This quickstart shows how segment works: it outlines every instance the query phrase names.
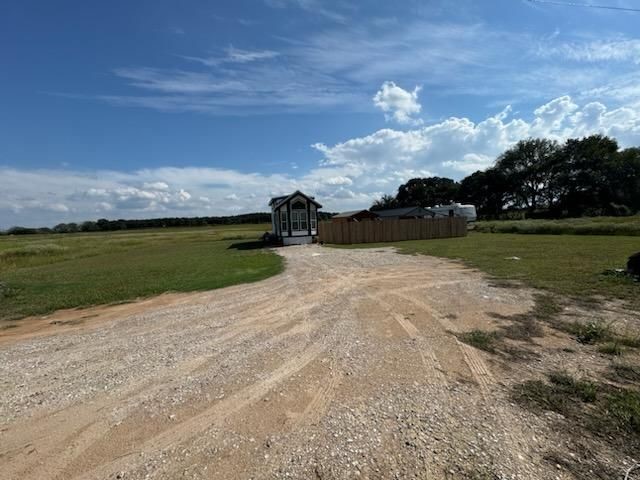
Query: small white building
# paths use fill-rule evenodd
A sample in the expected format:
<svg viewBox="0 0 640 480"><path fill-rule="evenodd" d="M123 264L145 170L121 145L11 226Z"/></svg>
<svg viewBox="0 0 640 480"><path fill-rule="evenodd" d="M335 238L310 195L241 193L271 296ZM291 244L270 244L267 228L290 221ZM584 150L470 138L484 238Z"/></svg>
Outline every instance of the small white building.
<svg viewBox="0 0 640 480"><path fill-rule="evenodd" d="M286 196L275 197L270 200L269 205L271 208L272 232L280 238L284 245L291 245L312 243L313 237L317 235L317 212L322 206L314 198L296 190L294 193Z"/></svg>

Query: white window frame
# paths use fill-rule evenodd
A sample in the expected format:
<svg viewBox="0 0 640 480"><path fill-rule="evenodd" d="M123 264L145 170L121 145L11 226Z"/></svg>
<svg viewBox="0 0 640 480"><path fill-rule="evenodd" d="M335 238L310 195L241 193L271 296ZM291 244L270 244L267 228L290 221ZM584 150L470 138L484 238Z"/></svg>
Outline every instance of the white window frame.
<svg viewBox="0 0 640 480"><path fill-rule="evenodd" d="M299 226L301 231L307 231L308 229L307 212L303 210L298 212L299 218Z"/></svg>
<svg viewBox="0 0 640 480"><path fill-rule="evenodd" d="M316 211L315 209L311 211L311 216L310 221L312 231L317 229L317 216Z"/></svg>
<svg viewBox="0 0 640 480"><path fill-rule="evenodd" d="M281 233L288 232L287 216L287 212L285 211L280 211L280 219Z"/></svg>

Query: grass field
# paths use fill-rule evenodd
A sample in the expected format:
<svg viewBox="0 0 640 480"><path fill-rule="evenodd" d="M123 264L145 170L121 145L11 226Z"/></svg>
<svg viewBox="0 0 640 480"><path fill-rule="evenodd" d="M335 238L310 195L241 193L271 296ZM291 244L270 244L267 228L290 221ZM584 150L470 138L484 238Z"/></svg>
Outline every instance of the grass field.
<svg viewBox="0 0 640 480"><path fill-rule="evenodd" d="M394 245L404 253L431 255L461 260L470 265L486 272L499 279L520 281L536 288L583 299L601 297L609 299L622 299L627 301L635 308L640 309L640 284L627 277L605 274L607 270L625 267L628 256L640 250L640 239L631 236L529 235L473 233L466 237L445 239L400 242L389 244L362 244L339 247L354 248L367 248Z"/></svg>
<svg viewBox="0 0 640 480"><path fill-rule="evenodd" d="M250 246L248 241L257 239L271 225L240 225L234 226L128 231L108 233L84 233L65 235L0 236L0 321L51 312L58 309L126 301L170 291L191 291L212 289L240 283L260 280L280 272L283 267L282 259L274 253L258 249L235 248Z"/></svg>
<svg viewBox="0 0 640 480"><path fill-rule="evenodd" d="M555 220L525 220L503 221L482 221L476 222L476 230L485 233L509 233L532 234L548 234L555 235L564 234L587 235L607 235L640 236L640 215L625 217L589 217Z"/></svg>

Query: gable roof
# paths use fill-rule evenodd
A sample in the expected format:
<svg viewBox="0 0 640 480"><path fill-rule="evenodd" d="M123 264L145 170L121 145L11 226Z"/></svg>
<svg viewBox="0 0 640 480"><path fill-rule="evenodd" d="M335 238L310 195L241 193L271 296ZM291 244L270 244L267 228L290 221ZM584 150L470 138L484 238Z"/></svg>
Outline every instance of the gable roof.
<svg viewBox="0 0 640 480"><path fill-rule="evenodd" d="M398 208L392 209L380 210L376 210L375 213L382 217L393 217L397 216L399 217L416 215L417 216L431 215L433 213L419 206L415 206L413 207Z"/></svg>
<svg viewBox="0 0 640 480"><path fill-rule="evenodd" d="M268 205L274 207L272 208L277 208L281 205L285 203L296 196L302 196L310 202L316 205L317 208L322 208L322 205L318 202L312 197L305 194L298 190L289 195L276 197L273 197L270 201Z"/></svg>
<svg viewBox="0 0 640 480"><path fill-rule="evenodd" d="M272 205L273 203L277 203L286 198L288 197L286 196L277 196L279 197L274 197L270 200L268 205Z"/></svg>
<svg viewBox="0 0 640 480"><path fill-rule="evenodd" d="M358 210L342 212L338 214L332 216L331 218L348 218L364 212L371 214L373 214L377 216L377 212L372 212L366 209L361 209L363 210Z"/></svg>

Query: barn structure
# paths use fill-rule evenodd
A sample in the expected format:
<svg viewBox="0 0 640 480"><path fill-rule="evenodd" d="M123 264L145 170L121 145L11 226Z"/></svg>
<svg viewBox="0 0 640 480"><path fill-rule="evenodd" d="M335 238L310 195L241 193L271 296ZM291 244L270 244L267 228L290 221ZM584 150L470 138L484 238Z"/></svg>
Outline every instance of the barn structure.
<svg viewBox="0 0 640 480"><path fill-rule="evenodd" d="M378 219L378 215L374 212L364 209L366 210L359 210L343 212L333 216L331 219L332 223L357 222L365 220L374 220Z"/></svg>
<svg viewBox="0 0 640 480"><path fill-rule="evenodd" d="M420 206L413 207L400 208L381 210L376 210L375 212L381 220L411 219L424 218L431 218L434 216L432 212Z"/></svg>
<svg viewBox="0 0 640 480"><path fill-rule="evenodd" d="M272 198L269 203L271 210L272 231L278 238L282 240L283 245L291 245L312 243L314 238L317 234L317 226L318 210L323 207L311 196L306 195L298 190L291 194Z"/></svg>

